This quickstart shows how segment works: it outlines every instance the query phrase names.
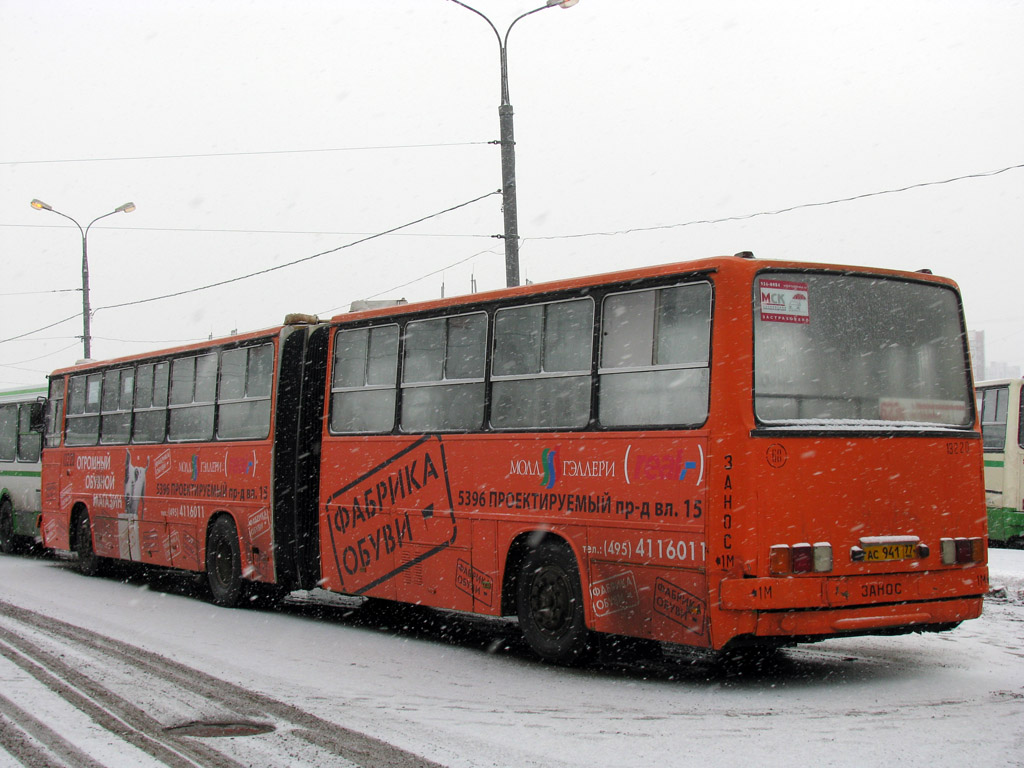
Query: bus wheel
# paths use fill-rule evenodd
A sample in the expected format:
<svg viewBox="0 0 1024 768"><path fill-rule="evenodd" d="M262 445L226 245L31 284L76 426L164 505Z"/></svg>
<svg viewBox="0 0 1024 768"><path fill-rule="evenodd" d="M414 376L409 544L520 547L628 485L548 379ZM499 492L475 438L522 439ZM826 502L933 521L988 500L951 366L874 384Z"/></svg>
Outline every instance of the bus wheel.
<svg viewBox="0 0 1024 768"><path fill-rule="evenodd" d="M588 647L589 633L585 625L583 604L578 567L573 555L565 545L548 540L528 552L519 571L516 588L517 610L520 626L527 643L542 660L560 664L570 664L578 660Z"/></svg>
<svg viewBox="0 0 1024 768"><path fill-rule="evenodd" d="M13 508L9 500L5 498L0 504L0 553L9 554L16 552L17 548L17 543L14 532Z"/></svg>
<svg viewBox="0 0 1024 768"><path fill-rule="evenodd" d="M75 530L75 548L78 555L78 571L85 576L96 576L102 572L105 560L96 554L93 545L93 539L89 514L84 511L78 518Z"/></svg>
<svg viewBox="0 0 1024 768"><path fill-rule="evenodd" d="M221 516L214 523L209 531L206 552L206 564L207 578L213 603L225 607L234 607L240 602L244 585L241 574L241 559L237 533L233 520L227 516Z"/></svg>

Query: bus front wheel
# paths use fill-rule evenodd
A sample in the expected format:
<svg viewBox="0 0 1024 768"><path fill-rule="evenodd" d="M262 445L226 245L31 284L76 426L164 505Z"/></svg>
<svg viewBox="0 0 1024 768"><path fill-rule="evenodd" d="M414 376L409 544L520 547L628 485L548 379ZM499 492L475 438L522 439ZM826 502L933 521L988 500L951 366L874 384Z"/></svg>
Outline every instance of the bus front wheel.
<svg viewBox="0 0 1024 768"><path fill-rule="evenodd" d="M527 553L518 574L516 590L518 616L521 629L528 644L543 661L561 664L571 664L580 659L588 647L589 633L586 627L578 566L572 553L565 544L549 540L541 543Z"/></svg>
<svg viewBox="0 0 1024 768"><path fill-rule="evenodd" d="M215 521L209 530L206 552L206 564L207 578L213 602L224 607L233 607L238 604L242 596L244 584L241 573L241 556L236 528L232 518L223 515Z"/></svg>

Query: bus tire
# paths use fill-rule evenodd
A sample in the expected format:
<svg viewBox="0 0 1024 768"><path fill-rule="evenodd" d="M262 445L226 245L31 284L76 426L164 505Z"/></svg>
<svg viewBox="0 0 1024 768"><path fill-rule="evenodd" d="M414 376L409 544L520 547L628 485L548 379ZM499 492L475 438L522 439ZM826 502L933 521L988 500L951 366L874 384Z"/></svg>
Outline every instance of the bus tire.
<svg viewBox="0 0 1024 768"><path fill-rule="evenodd" d="M568 665L579 661L589 646L589 632L586 627L578 565L571 551L564 543L548 539L527 552L519 571L516 584L517 612L521 630L528 645L543 661Z"/></svg>
<svg viewBox="0 0 1024 768"><path fill-rule="evenodd" d="M236 607L243 596L244 584L241 573L241 557L236 527L230 516L222 515L216 519L209 530L206 549L206 571L212 602L223 607Z"/></svg>
<svg viewBox="0 0 1024 768"><path fill-rule="evenodd" d="M0 553L7 554L14 554L18 549L18 543L14 531L14 527L13 508L9 499L4 498L0 505Z"/></svg>
<svg viewBox="0 0 1024 768"><path fill-rule="evenodd" d="M95 553L93 542L93 537L90 519L88 513L84 511L78 516L75 527L75 549L78 555L77 568L82 575L89 576L96 576L101 574L107 561Z"/></svg>

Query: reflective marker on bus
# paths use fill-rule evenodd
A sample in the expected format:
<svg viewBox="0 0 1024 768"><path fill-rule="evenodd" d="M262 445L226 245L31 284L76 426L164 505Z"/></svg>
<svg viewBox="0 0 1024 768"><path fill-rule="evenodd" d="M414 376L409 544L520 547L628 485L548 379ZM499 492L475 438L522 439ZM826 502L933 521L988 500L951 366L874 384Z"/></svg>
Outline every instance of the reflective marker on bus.
<svg viewBox="0 0 1024 768"><path fill-rule="evenodd" d="M76 550L87 573L114 557L206 572L216 603L236 605L254 590L324 589L361 596L518 619L524 636L538 657L563 664L585 657L597 632L717 651L862 634L941 631L980 614L987 583L982 460L960 298L954 282L928 274L793 262L762 262L744 254L344 314L323 322L310 317L259 333L58 371L51 378L51 409L60 416L44 450L44 536L48 546Z"/></svg>

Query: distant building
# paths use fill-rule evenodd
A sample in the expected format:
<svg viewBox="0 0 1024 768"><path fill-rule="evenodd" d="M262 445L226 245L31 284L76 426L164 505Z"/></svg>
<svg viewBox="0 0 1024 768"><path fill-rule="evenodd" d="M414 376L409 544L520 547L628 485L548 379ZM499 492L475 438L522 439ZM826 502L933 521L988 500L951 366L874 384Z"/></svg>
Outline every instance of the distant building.
<svg viewBox="0 0 1024 768"><path fill-rule="evenodd" d="M985 348L985 344L984 331L968 331L968 342L972 363L972 370L975 381L981 381L986 379Z"/></svg>
<svg viewBox="0 0 1024 768"><path fill-rule="evenodd" d="M993 361L986 366L986 380L998 379L1019 378L1021 375L1021 367L1014 365L997 361Z"/></svg>
<svg viewBox="0 0 1024 768"><path fill-rule="evenodd" d="M985 331L968 331L968 342L972 360L972 371L976 381L1016 378L1021 377L1021 366L999 361L987 361L985 349Z"/></svg>

